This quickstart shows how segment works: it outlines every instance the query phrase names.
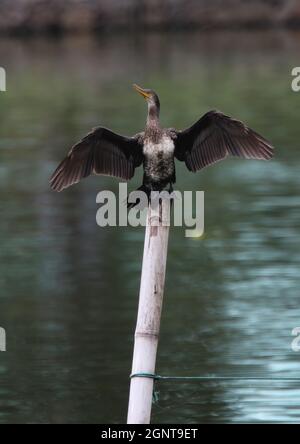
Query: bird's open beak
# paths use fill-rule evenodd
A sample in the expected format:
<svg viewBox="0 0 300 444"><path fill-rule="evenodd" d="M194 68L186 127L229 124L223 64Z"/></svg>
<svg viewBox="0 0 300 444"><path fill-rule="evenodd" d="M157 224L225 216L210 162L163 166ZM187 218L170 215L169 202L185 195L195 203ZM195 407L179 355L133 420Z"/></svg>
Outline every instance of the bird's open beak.
<svg viewBox="0 0 300 444"><path fill-rule="evenodd" d="M133 84L133 88L146 99L150 98L150 94L136 84Z"/></svg>

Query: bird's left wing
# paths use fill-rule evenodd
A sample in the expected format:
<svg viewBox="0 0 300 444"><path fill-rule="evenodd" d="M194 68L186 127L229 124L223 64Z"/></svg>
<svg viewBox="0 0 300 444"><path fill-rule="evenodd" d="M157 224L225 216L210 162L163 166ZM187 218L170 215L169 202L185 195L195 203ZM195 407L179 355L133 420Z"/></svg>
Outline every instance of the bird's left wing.
<svg viewBox="0 0 300 444"><path fill-rule="evenodd" d="M51 188L57 191L61 191L71 185L92 174L99 174L112 176L127 180L133 177L135 168L141 165L142 161L142 147L140 135L132 137L125 137L117 134L105 128L98 127L73 146L66 158L62 161L52 175L50 179Z"/></svg>
<svg viewBox="0 0 300 444"><path fill-rule="evenodd" d="M189 170L194 172L219 161L225 158L229 155L250 159L256 159L269 160L273 155L273 147L267 140L249 128L242 122L227 116L218 111L210 111L197 121L194 125L187 129L176 133L175 142L175 157L181 161L185 161L186 165Z"/></svg>

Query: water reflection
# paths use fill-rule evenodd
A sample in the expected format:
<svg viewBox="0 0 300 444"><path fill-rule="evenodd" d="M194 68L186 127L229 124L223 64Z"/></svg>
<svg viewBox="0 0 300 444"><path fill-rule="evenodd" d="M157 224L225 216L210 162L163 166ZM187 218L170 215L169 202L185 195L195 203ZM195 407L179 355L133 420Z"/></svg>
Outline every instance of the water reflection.
<svg viewBox="0 0 300 444"><path fill-rule="evenodd" d="M159 373L180 375L299 376L299 355L291 350L291 330L299 324L299 212L298 95L290 91L290 68L298 64L298 35L277 33L172 34L128 35L52 40L1 40L0 59L8 74L8 92L1 95L0 182L2 217L0 221L0 324L7 330L8 352L0 354L0 422L55 423L121 422L125 419L142 250L143 230L130 228L101 230L95 225L96 193L103 188L117 190L117 182L108 178L92 178L58 196L48 190L48 176L69 147L91 127L100 123L127 134L136 133L144 126L145 106L131 90L133 81L156 88L161 96L163 125L185 127L208 109L217 108L243 119L268 137L277 147L276 159L270 163L227 161L197 175L188 174L182 166L178 166L178 189L206 190L206 232L203 240L185 239L183 230L174 229L171 235L166 292L158 366ZM154 409L154 422L298 422L300 413L300 392L296 383L236 382L227 383L180 383L166 382L159 384L160 402ZM140 177L135 177L130 190L140 183Z"/></svg>

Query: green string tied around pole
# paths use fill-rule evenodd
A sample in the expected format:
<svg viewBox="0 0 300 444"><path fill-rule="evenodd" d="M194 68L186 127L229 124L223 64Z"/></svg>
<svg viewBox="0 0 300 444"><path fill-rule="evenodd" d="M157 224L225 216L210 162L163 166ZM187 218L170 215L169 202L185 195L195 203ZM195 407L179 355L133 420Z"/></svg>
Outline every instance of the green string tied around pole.
<svg viewBox="0 0 300 444"><path fill-rule="evenodd" d="M228 376L218 376L214 375L200 376L166 376L149 373L136 373L131 375L130 374L130 378L139 377L149 378L155 381L163 380L186 381L246 381L266 381L289 382L300 382L300 377L293 377L295 378L287 377L250 377Z"/></svg>
<svg viewBox="0 0 300 444"><path fill-rule="evenodd" d="M145 378L149 378L154 380L154 382L163 380L184 381L247 381L251 382L256 381L266 381L289 382L300 382L300 377L296 378L282 377L246 377L224 376L217 376L213 375L201 376L165 376L149 373L137 373L130 375L130 379L137 377ZM157 404L159 400L159 391L153 389L152 402L153 405Z"/></svg>

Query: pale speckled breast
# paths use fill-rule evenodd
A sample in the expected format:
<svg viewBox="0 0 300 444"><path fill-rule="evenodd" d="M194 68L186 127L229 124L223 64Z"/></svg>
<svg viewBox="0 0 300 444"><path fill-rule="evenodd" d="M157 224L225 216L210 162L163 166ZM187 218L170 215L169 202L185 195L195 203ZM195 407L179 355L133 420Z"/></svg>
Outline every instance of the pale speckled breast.
<svg viewBox="0 0 300 444"><path fill-rule="evenodd" d="M146 140L144 146L143 150L145 158L145 166L144 164L145 174L153 181L158 181L156 182L167 180L173 175L175 167L174 162L174 143L172 139L165 134L160 141L160 142L156 144Z"/></svg>
<svg viewBox="0 0 300 444"><path fill-rule="evenodd" d="M173 140L169 137L165 135L164 135L161 140L158 144L152 143L151 141L147 140L145 142L143 150L145 156L148 157L156 156L158 152L162 152L164 155L170 157L170 155L173 155L174 151L174 144Z"/></svg>

